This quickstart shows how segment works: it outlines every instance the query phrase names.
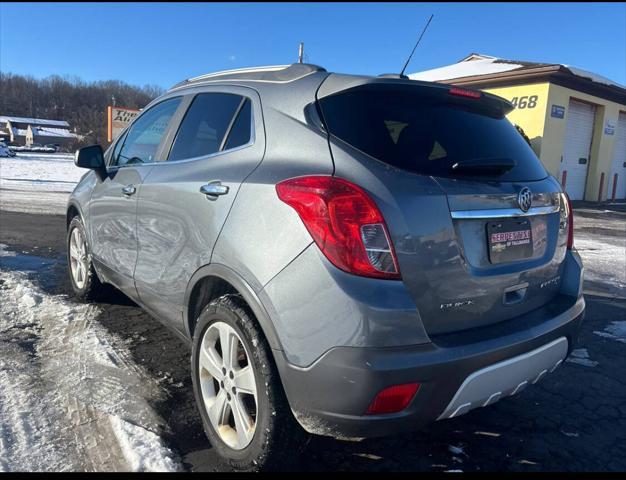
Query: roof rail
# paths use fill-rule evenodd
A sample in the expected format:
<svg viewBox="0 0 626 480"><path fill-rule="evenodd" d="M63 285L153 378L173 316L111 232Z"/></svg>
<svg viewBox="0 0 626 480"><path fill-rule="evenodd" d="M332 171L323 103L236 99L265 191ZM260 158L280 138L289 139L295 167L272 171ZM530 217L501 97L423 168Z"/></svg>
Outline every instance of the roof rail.
<svg viewBox="0 0 626 480"><path fill-rule="evenodd" d="M187 85L208 81L222 80L229 79L246 80L272 82L284 82L296 80L311 73L320 71L325 72L324 68L316 65L308 64L295 63L290 65L268 66L245 68L222 71L193 77L178 83L172 87L172 89Z"/></svg>
<svg viewBox="0 0 626 480"><path fill-rule="evenodd" d="M272 72L285 69L289 67L289 65L278 65L276 66L272 66L252 67L236 69L227 70L211 73L206 74L194 77L187 80L189 82L193 82L207 79L219 76L228 75L244 75L250 73L268 72Z"/></svg>

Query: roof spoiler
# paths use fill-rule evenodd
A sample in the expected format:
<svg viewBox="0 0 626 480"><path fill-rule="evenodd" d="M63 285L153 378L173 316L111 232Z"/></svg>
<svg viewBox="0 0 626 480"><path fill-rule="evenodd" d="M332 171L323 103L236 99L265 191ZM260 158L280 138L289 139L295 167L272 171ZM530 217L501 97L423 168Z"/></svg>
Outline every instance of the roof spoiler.
<svg viewBox="0 0 626 480"><path fill-rule="evenodd" d="M320 99L352 90L395 88L412 92L421 95L446 96L453 102L457 104L464 104L470 107L479 107L492 116L503 117L515 108L507 99L479 90L465 88L458 88L453 85L400 78L397 74L393 76L378 77L331 74L324 81L318 91L317 98Z"/></svg>

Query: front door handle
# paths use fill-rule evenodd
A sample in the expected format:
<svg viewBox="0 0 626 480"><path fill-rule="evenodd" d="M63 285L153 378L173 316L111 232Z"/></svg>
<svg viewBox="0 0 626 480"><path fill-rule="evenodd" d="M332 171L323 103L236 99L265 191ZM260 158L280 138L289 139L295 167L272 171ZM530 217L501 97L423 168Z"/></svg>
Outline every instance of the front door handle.
<svg viewBox="0 0 626 480"><path fill-rule="evenodd" d="M229 186L223 185L218 181L214 181L216 182L211 182L207 184L200 187L200 192L204 194L211 199L215 199L219 196L228 194L229 190Z"/></svg>
<svg viewBox="0 0 626 480"><path fill-rule="evenodd" d="M125 186L122 189L123 196L124 195L128 197L136 193L136 187L132 184Z"/></svg>

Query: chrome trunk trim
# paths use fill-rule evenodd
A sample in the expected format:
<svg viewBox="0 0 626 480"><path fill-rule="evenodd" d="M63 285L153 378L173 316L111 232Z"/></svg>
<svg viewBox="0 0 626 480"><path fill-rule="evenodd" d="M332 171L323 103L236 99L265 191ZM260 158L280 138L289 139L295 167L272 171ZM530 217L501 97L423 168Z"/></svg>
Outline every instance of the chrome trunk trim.
<svg viewBox="0 0 626 480"><path fill-rule="evenodd" d="M481 219L502 218L523 217L552 214L559 211L559 207L558 205L534 207L525 212L516 208L495 209L475 210L451 211L451 215L453 219Z"/></svg>

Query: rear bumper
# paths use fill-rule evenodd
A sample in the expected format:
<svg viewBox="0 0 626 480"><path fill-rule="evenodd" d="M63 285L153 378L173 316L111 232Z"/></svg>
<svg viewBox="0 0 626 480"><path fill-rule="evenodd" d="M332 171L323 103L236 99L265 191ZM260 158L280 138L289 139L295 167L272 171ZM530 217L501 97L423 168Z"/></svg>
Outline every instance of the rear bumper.
<svg viewBox="0 0 626 480"><path fill-rule="evenodd" d="M308 368L302 368L291 365L279 351L275 355L285 390L292 409L300 424L311 433L341 437L374 437L415 429L434 420L453 417L520 391L556 368L571 350L584 314L585 304L583 296L559 295L549 304L522 317L487 327L432 338L432 343L407 347L375 348L336 347L327 352ZM385 415L363 415L374 396L387 386L420 381L421 387L409 406L400 413Z"/></svg>

